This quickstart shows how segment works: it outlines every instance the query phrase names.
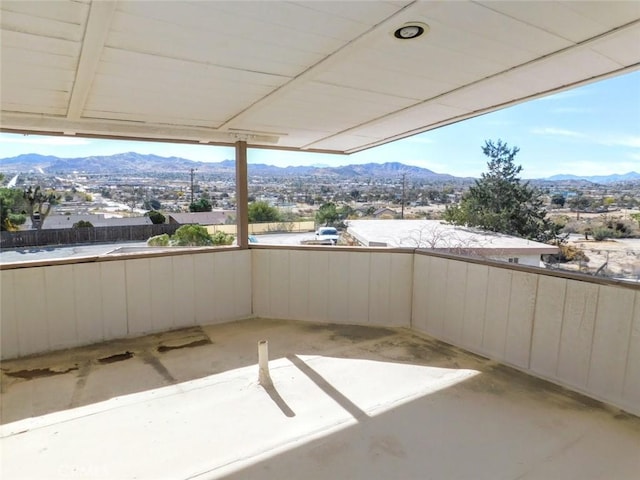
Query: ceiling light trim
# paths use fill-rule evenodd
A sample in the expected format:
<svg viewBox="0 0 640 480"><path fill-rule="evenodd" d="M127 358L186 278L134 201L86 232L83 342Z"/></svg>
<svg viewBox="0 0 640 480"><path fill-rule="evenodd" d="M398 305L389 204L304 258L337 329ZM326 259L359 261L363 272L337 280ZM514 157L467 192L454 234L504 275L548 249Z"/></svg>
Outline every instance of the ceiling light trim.
<svg viewBox="0 0 640 480"><path fill-rule="evenodd" d="M414 40L418 38L423 37L429 31L429 27L426 23L420 22L407 22L401 26L396 29L392 34L394 38L401 41Z"/></svg>

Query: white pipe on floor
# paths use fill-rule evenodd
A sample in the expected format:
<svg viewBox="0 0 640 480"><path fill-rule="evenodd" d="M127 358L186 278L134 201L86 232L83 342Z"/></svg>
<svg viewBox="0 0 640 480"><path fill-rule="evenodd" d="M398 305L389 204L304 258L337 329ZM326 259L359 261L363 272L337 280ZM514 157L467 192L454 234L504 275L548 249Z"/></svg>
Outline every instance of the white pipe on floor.
<svg viewBox="0 0 640 480"><path fill-rule="evenodd" d="M262 340L258 342L259 375L259 383L265 386L272 385L272 381L270 376L268 362L268 340Z"/></svg>

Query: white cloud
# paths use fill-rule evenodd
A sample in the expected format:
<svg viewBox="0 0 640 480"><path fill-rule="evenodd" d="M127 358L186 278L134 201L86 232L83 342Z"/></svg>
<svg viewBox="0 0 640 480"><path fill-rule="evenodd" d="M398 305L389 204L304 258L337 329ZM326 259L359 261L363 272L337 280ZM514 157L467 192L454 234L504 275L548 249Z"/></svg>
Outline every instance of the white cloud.
<svg viewBox="0 0 640 480"><path fill-rule="evenodd" d="M640 135L627 135L625 136L606 136L598 139L597 142L608 146L619 146L635 148L640 148Z"/></svg>
<svg viewBox="0 0 640 480"><path fill-rule="evenodd" d="M545 127L541 128L535 128L531 130L531 133L541 135L564 136L568 137L581 138L585 137L585 134L576 131L564 129L560 129L551 127Z"/></svg>

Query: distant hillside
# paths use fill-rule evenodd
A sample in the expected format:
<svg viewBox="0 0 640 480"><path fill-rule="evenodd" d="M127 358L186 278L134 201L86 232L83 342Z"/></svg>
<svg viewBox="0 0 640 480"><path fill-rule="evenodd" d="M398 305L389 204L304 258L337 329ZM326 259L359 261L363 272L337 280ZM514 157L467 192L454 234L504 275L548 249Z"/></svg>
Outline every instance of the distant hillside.
<svg viewBox="0 0 640 480"><path fill-rule="evenodd" d="M17 173L22 172L37 171L49 174L63 174L77 172L88 174L138 175L154 173L188 173L192 168L197 169L200 174L223 175L233 175L235 171L235 163L232 159L219 162L199 162L177 157L167 157L129 152L106 156L94 156L78 158L63 158L33 154L26 154L15 157L0 159L0 171ZM397 178L405 174L408 179L436 180L447 181L461 179L452 175L437 173L425 168L406 165L400 162L356 164L336 167L323 165L279 167L265 164L248 164L248 176L269 176L274 177L297 176L314 176L333 177L337 179L364 178ZM539 180L554 181L588 181L598 183L605 183L640 180L640 173L630 172L623 175L595 176L557 175Z"/></svg>
<svg viewBox="0 0 640 480"><path fill-rule="evenodd" d="M625 174L615 174L604 176L580 176L569 174L562 174L556 175L546 178L546 180L557 181L580 180L584 180L596 183L608 183L640 180L640 173L634 172L629 172Z"/></svg>
<svg viewBox="0 0 640 480"><path fill-rule="evenodd" d="M79 158L63 158L33 154L27 154L0 160L0 170L16 172L41 171L50 174L61 174L75 172L87 174L140 174L166 172L187 172L193 167L201 173L218 174L232 174L235 170L235 163L232 159L219 162L199 162L177 157L163 157L154 155L129 152L108 156L95 156ZM335 167L321 166L300 166L280 167L263 164L248 164L248 175L277 176L309 176L320 175L341 178L383 177L387 178L398 177L404 174L409 178L419 179L450 180L458 178L450 175L436 173L428 169L405 165L399 162L390 162L381 164L373 163Z"/></svg>

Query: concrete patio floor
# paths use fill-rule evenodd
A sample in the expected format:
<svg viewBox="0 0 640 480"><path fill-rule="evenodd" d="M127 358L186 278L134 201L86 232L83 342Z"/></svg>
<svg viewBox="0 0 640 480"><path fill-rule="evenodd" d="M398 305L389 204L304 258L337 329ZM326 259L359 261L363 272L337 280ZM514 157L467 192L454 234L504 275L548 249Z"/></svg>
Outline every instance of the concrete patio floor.
<svg viewBox="0 0 640 480"><path fill-rule="evenodd" d="M246 479L637 479L640 474L640 419L609 408L580 395L410 331L397 329L255 319L221 325L200 327L2 362L0 473L2 478L205 479L223 478ZM257 381L257 341L268 339L273 387L264 389Z"/></svg>

